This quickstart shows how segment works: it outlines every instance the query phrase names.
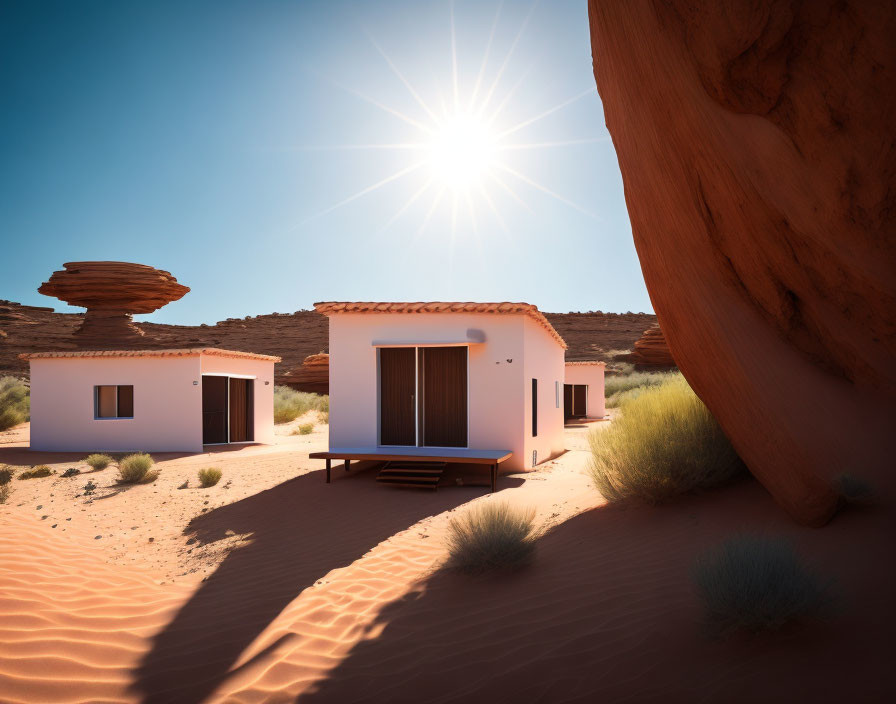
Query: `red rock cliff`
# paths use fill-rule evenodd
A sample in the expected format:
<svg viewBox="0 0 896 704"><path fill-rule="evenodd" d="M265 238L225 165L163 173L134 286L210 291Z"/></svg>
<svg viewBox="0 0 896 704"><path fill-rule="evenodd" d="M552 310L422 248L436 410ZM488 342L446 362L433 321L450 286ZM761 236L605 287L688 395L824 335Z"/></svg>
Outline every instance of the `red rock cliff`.
<svg viewBox="0 0 896 704"><path fill-rule="evenodd" d="M844 0L727 2L589 0L589 8L595 76L619 160L635 242L652 302L676 363L717 418L756 477L795 518L809 524L823 524L836 510L830 479L843 472L868 476L893 469L889 444L896 421L896 258L894 254L894 125L896 121L896 4Z"/></svg>

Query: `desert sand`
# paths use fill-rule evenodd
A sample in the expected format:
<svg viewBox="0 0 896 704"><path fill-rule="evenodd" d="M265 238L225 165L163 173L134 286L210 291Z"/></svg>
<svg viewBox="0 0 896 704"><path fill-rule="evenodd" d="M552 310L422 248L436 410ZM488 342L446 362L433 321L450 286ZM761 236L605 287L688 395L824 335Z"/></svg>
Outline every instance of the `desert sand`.
<svg viewBox="0 0 896 704"><path fill-rule="evenodd" d="M567 428L567 452L530 473L500 477L498 494L488 495L475 469L452 475L436 493L378 486L370 466L337 471L330 486L324 483L321 463L308 460L308 452L326 447L326 425L305 436L289 434L303 419L278 428L277 443L195 456L157 455L161 474L155 483L122 489L115 484L115 468L64 479L57 474L70 465L88 469L78 457L27 451L27 424L0 435L0 463L50 463L57 476L13 482L13 495L0 509L0 702L302 702L597 701L833 701L863 691L882 701L894 692L892 677L883 680L893 658L895 570L890 550L894 533L890 485L878 485L878 504L845 512L822 531L795 526L753 479L663 508L607 506L584 473L588 458L586 432L605 423ZM807 557L835 579L842 604L829 622L762 637L715 641L703 630L689 572L700 550L743 528L790 536ZM472 577L441 571L449 518L475 504L490 500L537 508L537 522L545 528L534 564L516 573ZM204 466L221 466L225 475L216 487L199 489L195 471ZM98 485L93 495L82 494L88 479Z"/></svg>

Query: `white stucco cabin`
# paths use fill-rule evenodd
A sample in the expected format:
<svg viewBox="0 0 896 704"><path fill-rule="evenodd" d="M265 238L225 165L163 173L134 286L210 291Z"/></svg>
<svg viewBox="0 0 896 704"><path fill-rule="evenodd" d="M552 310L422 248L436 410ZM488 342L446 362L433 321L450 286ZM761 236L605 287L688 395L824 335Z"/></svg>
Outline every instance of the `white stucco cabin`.
<svg viewBox="0 0 896 704"><path fill-rule="evenodd" d="M317 311L329 317L330 389L330 450L345 449L344 457L361 457L363 453L347 451L351 448L383 453L405 451L413 455L471 456L488 451L513 453L501 465L501 471L527 470L563 451L563 395L565 342L535 305L520 303L365 303L329 302L314 304Z"/></svg>
<svg viewBox="0 0 896 704"><path fill-rule="evenodd" d="M605 397L605 363L598 361L569 361L565 366L564 399L564 419L600 419L606 416Z"/></svg>
<svg viewBox="0 0 896 704"><path fill-rule="evenodd" d="M280 357L211 348L193 349L74 351L45 352L21 355L30 362L31 403L31 449L47 451L155 451L202 452L204 445L234 443L269 443L273 441L273 388L274 364Z"/></svg>

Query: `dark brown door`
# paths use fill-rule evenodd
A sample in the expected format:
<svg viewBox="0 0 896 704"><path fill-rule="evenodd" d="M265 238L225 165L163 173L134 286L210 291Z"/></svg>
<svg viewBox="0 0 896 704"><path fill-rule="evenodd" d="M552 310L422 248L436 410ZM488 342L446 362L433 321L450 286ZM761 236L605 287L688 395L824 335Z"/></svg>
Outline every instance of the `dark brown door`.
<svg viewBox="0 0 896 704"><path fill-rule="evenodd" d="M423 445L441 447L467 447L467 347L425 347L420 349L421 386L423 390L422 409Z"/></svg>
<svg viewBox="0 0 896 704"><path fill-rule="evenodd" d="M573 417L574 413L573 402L573 385L569 384L564 384L564 420L567 420Z"/></svg>
<svg viewBox="0 0 896 704"><path fill-rule="evenodd" d="M237 378L229 378L229 395L229 442L246 442L253 440L253 432L252 393L253 389L252 380Z"/></svg>
<svg viewBox="0 0 896 704"><path fill-rule="evenodd" d="M227 377L203 376L202 383L203 444L227 443Z"/></svg>
<svg viewBox="0 0 896 704"><path fill-rule="evenodd" d="M416 373L416 348L381 348L379 352L380 362L380 445L416 445L416 414L415 383Z"/></svg>
<svg viewBox="0 0 896 704"><path fill-rule="evenodd" d="M578 417L584 417L586 414L586 393L587 385L575 385L573 393L574 395L574 415Z"/></svg>

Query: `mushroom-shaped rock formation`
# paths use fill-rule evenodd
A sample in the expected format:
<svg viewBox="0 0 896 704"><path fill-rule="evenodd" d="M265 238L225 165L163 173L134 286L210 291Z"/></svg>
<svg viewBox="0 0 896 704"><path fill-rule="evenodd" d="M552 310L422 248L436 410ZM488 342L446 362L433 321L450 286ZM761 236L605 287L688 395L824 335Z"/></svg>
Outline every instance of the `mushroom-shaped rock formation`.
<svg viewBox="0 0 896 704"><path fill-rule="evenodd" d="M750 2L589 0L589 12L595 77L620 165L635 244L651 299L676 364L715 416L750 470L795 519L818 526L831 518L839 501L831 480L841 473L860 472L871 479L893 471L892 436L896 421L896 195L895 4L839 0Z"/></svg>
<svg viewBox="0 0 896 704"><path fill-rule="evenodd" d="M301 365L284 373L281 377L277 379L277 383L284 384L301 391L323 394L329 394L329 356L326 352L307 356Z"/></svg>
<svg viewBox="0 0 896 704"><path fill-rule="evenodd" d="M186 294L191 289L178 283L170 273L145 265L123 262L96 261L64 263L64 270L55 272L38 290L42 294L55 297L71 305L88 308L83 323L75 333L79 345L85 347L113 347L140 342L143 333L132 321L132 314L150 313Z"/></svg>

